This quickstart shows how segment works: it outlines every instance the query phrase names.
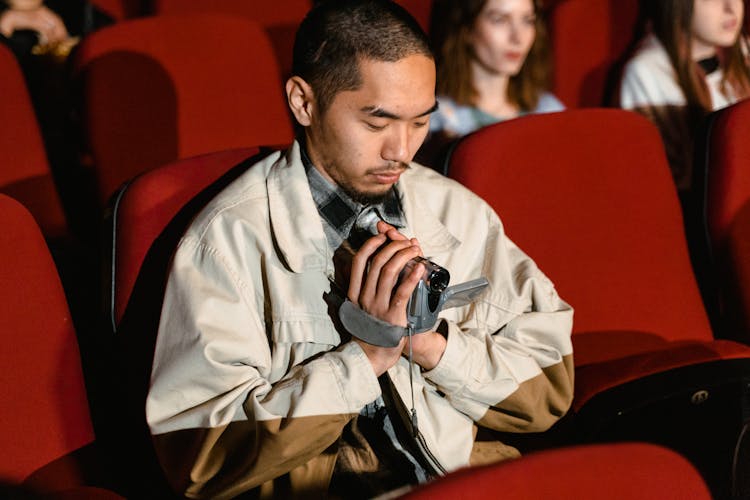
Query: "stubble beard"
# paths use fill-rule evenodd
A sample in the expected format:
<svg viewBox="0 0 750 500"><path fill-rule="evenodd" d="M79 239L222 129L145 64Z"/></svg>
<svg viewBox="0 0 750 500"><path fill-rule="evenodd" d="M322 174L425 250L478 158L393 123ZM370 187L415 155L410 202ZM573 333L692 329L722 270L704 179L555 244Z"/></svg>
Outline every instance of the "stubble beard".
<svg viewBox="0 0 750 500"><path fill-rule="evenodd" d="M334 181L345 194L354 201L363 205L376 205L384 201L393 186L390 186L381 192L368 192L357 189L352 182L346 179L345 176L341 175L342 169L332 162L325 165L324 167ZM409 168L407 164L405 168Z"/></svg>

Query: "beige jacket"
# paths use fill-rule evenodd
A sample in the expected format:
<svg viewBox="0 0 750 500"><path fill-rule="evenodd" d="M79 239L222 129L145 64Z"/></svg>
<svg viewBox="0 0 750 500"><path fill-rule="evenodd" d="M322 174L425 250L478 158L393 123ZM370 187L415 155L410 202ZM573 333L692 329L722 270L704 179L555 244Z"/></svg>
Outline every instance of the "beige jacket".
<svg viewBox="0 0 750 500"><path fill-rule="evenodd" d="M345 425L382 392L367 357L355 342L343 342L331 298L332 259L296 144L286 152L273 154L245 172L202 210L179 244L172 265L162 311L146 413L159 458L173 486L190 497L229 498L254 487L262 497L325 496L336 459L337 442ZM513 433L545 430L569 408L573 393L573 362L570 336L573 312L534 263L505 236L499 219L486 203L458 184L414 163L397 184L408 226L403 233L418 239L425 254L450 270L453 285L484 275L491 287L476 304L442 312L449 328L447 349L435 370L413 373L419 427L418 446L439 473L517 455L517 451L496 441L479 441L478 426ZM411 400L408 362L402 358L389 372L403 412Z"/></svg>

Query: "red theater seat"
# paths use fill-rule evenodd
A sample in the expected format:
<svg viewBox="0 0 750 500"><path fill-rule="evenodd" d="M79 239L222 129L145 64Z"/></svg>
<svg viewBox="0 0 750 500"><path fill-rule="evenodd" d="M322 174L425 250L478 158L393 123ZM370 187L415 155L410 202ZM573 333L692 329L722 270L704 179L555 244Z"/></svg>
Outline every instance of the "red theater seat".
<svg viewBox="0 0 750 500"><path fill-rule="evenodd" d="M418 488L403 497L404 500L447 500L459 499L488 500L502 498L518 500L590 500L606 498L612 500L711 500L711 495L699 473L685 458L667 448L641 443L613 444L580 446L533 453L521 458L492 465L460 470Z"/></svg>
<svg viewBox="0 0 750 500"><path fill-rule="evenodd" d="M548 20L553 67L552 92L569 107L596 107L604 104L605 93L612 70L617 60L623 55L632 39L638 15L638 0L557 0L551 5Z"/></svg>
<svg viewBox="0 0 750 500"><path fill-rule="evenodd" d="M158 15L212 12L220 12L247 18L255 21L264 27L270 38L279 66L281 78L287 78L291 72L293 45L296 31L301 21L312 6L312 0L282 0L264 1L232 0L153 0L153 12Z"/></svg>
<svg viewBox="0 0 750 500"><path fill-rule="evenodd" d="M259 148L245 148L214 153L178 161L152 170L137 177L123 187L113 199L110 224L111 230L111 274L109 321L115 331L125 312L137 278L149 250L172 220L185 205L203 190L244 160L259 154ZM180 235L178 230L171 236L175 244ZM156 291L153 300L161 301L160 291ZM165 251L171 255L172 247Z"/></svg>
<svg viewBox="0 0 750 500"><path fill-rule="evenodd" d="M64 213L55 182L52 176L40 130L22 72L12 52L5 46L0 43L0 96L0 114L2 121L0 128L0 191L19 200L29 209L47 237L55 238L66 235L68 230Z"/></svg>
<svg viewBox="0 0 750 500"><path fill-rule="evenodd" d="M113 18L116 21L120 21L138 16L142 14L143 6L141 0L93 0L91 3L97 8Z"/></svg>
<svg viewBox="0 0 750 500"><path fill-rule="evenodd" d="M112 429L123 468L137 463L137 474L145 479L132 486L131 496L135 498L165 498L169 490L153 451L144 412L145 399L149 384L154 346L169 263L177 243L195 214L227 183L256 160L259 148L245 148L214 153L177 161L146 172L124 185L112 200L107 224L112 236L106 254L112 259L109 263L111 280L105 292L108 302L106 320L111 326L117 348L117 357L124 369L117 375L122 386Z"/></svg>
<svg viewBox="0 0 750 500"><path fill-rule="evenodd" d="M405 8L418 22L424 31L428 32L430 23L433 0L394 0L399 4Z"/></svg>
<svg viewBox="0 0 750 500"><path fill-rule="evenodd" d="M0 420L3 424L0 434L0 480L6 484L23 485L29 492L49 494L52 499L67 489L89 494L78 498L113 498L114 494L92 488L77 490L86 486L100 486L106 474L95 451L94 436L75 331L60 280L44 239L31 214L18 201L0 194L0 226L4 234L0 241L0 331L5 336L0 354Z"/></svg>
<svg viewBox="0 0 750 500"><path fill-rule="evenodd" d="M750 238L750 145L747 140L750 135L750 101L743 101L715 113L710 117L706 142L705 167L707 174L705 211L709 240L714 263L720 277L721 301L721 310L726 333L738 335L746 342L750 342L750 255L748 245Z"/></svg>
<svg viewBox="0 0 750 500"><path fill-rule="evenodd" d="M273 52L264 30L254 21L218 14L153 17L122 22L95 32L81 43L75 64L83 85L84 109L83 113L87 138L98 180L102 203L125 181L142 172L176 159L253 144L285 145L292 141L293 133Z"/></svg>
<svg viewBox="0 0 750 500"><path fill-rule="evenodd" d="M542 115L534 115L487 127L460 140L450 159L448 174L480 195L499 213L509 236L534 259L555 284L561 296L575 308L573 340L576 369L576 388L573 411L577 419L588 415L583 431L590 437L604 427L620 438L675 432L674 445L688 449L697 444L693 429L683 429L689 436L678 433L678 428L692 418L724 417L727 436L706 439L715 443L725 439L725 449L716 452L728 470L739 429L749 418L739 406L746 389L740 380L750 368L750 346L714 338L689 260L679 204L657 129L643 116L621 110L589 109ZM715 408L691 409L690 398L711 386ZM727 400L720 400L718 387L726 387ZM697 459L706 460L713 455L705 450Z"/></svg>

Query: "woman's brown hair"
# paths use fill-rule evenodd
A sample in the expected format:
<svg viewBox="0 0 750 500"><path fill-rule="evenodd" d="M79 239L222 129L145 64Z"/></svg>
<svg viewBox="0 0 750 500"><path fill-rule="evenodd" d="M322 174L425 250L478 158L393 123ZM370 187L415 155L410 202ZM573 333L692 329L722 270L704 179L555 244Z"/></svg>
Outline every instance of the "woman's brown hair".
<svg viewBox="0 0 750 500"><path fill-rule="evenodd" d="M470 34L481 12L488 0L434 0L430 30L437 67L437 94L449 96L459 104L474 105L477 95L472 79L471 65L473 54L469 41ZM541 93L547 88L549 76L549 60L547 35L539 0L532 0L536 18L535 26L536 34L535 40L519 73L511 77L508 86L508 100L524 111L531 111L537 106Z"/></svg>

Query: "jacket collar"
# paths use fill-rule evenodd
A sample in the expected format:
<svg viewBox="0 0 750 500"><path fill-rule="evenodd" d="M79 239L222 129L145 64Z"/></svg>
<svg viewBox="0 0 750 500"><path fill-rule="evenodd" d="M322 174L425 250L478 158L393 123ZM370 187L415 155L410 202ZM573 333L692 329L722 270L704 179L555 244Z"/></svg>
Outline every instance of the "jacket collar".
<svg viewBox="0 0 750 500"><path fill-rule="evenodd" d="M311 193L301 157L299 144L296 140L271 168L267 180L271 228L279 251L291 271L298 273L311 270L319 270L332 274L332 258L320 217L309 217L309 214L319 214ZM446 253L459 245L460 241L446 228L429 208L425 197L431 195L414 188L416 173L414 168L404 173L396 186L406 220L406 226L402 231L407 237L417 237L426 256L431 256Z"/></svg>
<svg viewBox="0 0 750 500"><path fill-rule="evenodd" d="M300 155L299 143L295 141L271 168L267 180L271 229L279 251L292 272L298 273L308 270L327 270L331 257L321 220L317 215L317 209L311 193ZM309 217L313 213L316 217Z"/></svg>
<svg viewBox="0 0 750 500"><path fill-rule="evenodd" d="M407 227L403 229L402 233L409 237L416 237L426 257L430 257L448 253L460 245L460 241L441 221L428 203L428 196L444 197L447 193L440 193L435 195L422 187L417 176L416 168L425 168L423 167L415 167L404 172L396 186L396 190L400 197L402 206L407 223Z"/></svg>

